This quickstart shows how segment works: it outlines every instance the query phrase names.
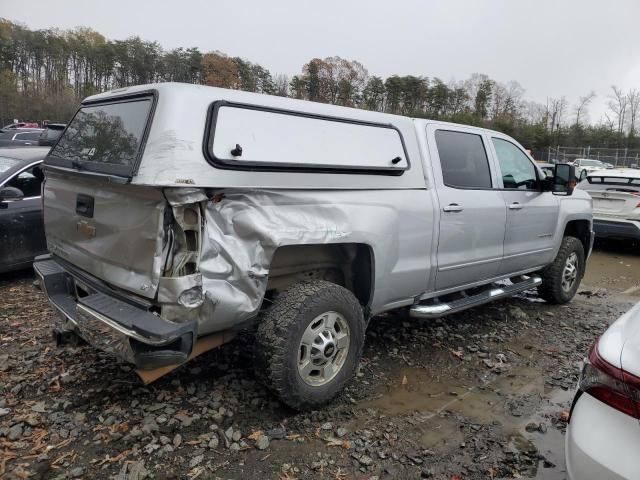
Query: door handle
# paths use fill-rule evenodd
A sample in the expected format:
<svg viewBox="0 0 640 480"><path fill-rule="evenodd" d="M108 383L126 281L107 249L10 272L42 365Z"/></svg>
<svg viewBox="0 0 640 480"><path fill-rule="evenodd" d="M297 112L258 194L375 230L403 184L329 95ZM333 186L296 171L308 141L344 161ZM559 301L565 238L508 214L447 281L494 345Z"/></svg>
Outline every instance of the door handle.
<svg viewBox="0 0 640 480"><path fill-rule="evenodd" d="M462 206L455 203L452 203L447 206L443 207L443 211L446 212L459 212L463 211L463 207Z"/></svg>
<svg viewBox="0 0 640 480"><path fill-rule="evenodd" d="M509 209L514 210L519 210L523 208L523 207L524 206L517 202L514 202L508 206Z"/></svg>

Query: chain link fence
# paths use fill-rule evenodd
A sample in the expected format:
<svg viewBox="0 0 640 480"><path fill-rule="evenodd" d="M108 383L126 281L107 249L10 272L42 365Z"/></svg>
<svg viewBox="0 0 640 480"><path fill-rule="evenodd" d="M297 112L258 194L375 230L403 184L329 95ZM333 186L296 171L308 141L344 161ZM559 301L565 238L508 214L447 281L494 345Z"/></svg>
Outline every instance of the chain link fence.
<svg viewBox="0 0 640 480"><path fill-rule="evenodd" d="M561 163L572 162L579 158L588 159L595 159L612 165L619 168L640 168L640 149L612 148L571 147L557 146L555 147L550 147L532 152L535 159L552 163Z"/></svg>

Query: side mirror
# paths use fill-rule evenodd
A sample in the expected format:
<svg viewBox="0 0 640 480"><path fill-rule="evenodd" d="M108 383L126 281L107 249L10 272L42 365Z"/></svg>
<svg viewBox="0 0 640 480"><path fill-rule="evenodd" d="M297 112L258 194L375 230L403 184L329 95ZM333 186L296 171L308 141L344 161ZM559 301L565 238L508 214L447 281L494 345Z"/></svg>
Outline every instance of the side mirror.
<svg viewBox="0 0 640 480"><path fill-rule="evenodd" d="M24 196L23 192L18 188L12 187L7 186L7 187L0 188L0 202L9 202L23 200Z"/></svg>
<svg viewBox="0 0 640 480"><path fill-rule="evenodd" d="M571 196L577 184L575 172L575 166L568 164L556 164L554 169L553 186L553 194Z"/></svg>
<svg viewBox="0 0 640 480"><path fill-rule="evenodd" d="M42 167L38 165L34 167L33 166L32 173L40 182L44 181L45 176Z"/></svg>

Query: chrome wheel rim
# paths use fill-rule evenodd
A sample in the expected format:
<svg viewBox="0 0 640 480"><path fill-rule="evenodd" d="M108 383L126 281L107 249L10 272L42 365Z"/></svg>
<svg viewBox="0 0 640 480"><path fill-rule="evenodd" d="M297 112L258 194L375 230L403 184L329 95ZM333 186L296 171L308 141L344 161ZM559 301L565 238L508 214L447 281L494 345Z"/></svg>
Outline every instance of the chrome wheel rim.
<svg viewBox="0 0 640 480"><path fill-rule="evenodd" d="M565 292L569 292L573 287L576 282L578 276L579 266L579 262L577 254L574 252L569 255L567 259L562 273L561 286Z"/></svg>
<svg viewBox="0 0 640 480"><path fill-rule="evenodd" d="M348 354L350 342L350 331L346 319L340 314L334 311L328 311L316 317L310 322L302 336L298 351L298 372L303 381L310 386L321 386L327 384L338 374L345 363Z"/></svg>

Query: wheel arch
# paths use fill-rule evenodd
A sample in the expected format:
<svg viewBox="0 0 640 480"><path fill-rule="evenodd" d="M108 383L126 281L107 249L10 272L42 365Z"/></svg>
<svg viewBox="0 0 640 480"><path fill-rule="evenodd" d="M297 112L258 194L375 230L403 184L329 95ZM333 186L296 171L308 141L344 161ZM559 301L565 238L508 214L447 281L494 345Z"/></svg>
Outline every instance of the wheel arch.
<svg viewBox="0 0 640 480"><path fill-rule="evenodd" d="M591 222L586 219L575 219L567 222L564 229L563 237L572 236L579 239L583 245L585 256L588 256L591 244Z"/></svg>
<svg viewBox="0 0 640 480"><path fill-rule="evenodd" d="M356 297L367 313L373 300L375 276L375 261L373 249L370 245L363 243L331 243L329 244L297 244L280 246L275 251L269 269L269 277L266 289L267 293L282 291L293 283L305 280L318 279L330 281L349 289Z"/></svg>

